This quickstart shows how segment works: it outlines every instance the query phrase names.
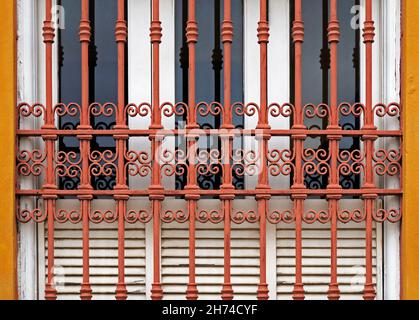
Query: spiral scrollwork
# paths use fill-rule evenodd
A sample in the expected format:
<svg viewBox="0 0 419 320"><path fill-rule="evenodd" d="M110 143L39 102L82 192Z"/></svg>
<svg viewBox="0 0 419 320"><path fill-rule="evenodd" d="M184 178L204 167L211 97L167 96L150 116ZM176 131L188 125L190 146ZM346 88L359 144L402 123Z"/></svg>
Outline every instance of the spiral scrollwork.
<svg viewBox="0 0 419 320"><path fill-rule="evenodd" d="M152 218L152 214L149 212L145 210L128 210L127 212L126 210L124 217L125 217L125 221L131 224L133 224L139 222L144 223L148 223Z"/></svg>
<svg viewBox="0 0 419 320"><path fill-rule="evenodd" d="M189 218L189 213L184 211L185 210L178 209L180 210L168 210L162 211L160 217L162 222L167 223L177 222L178 223L185 223Z"/></svg>
<svg viewBox="0 0 419 320"><path fill-rule="evenodd" d="M259 221L260 217L259 212L258 214L257 210L250 210L246 211L244 210L240 210L238 211L234 211L231 216L231 221L237 224L241 224L245 222L251 223L255 223Z"/></svg>
<svg viewBox="0 0 419 320"><path fill-rule="evenodd" d="M43 153L41 150L35 149L31 151L27 150L22 150L18 151L17 156L17 171L19 175L24 176L29 176L31 175L36 176L40 176L45 168L44 162L46 158L46 153Z"/></svg>
<svg viewBox="0 0 419 320"><path fill-rule="evenodd" d="M365 167L365 162L364 164L365 157L365 153L361 150L356 149L354 150L343 150L339 152L338 156L338 160L339 164L338 167L338 171L341 175L345 176L356 175L360 174L364 171Z"/></svg>
<svg viewBox="0 0 419 320"><path fill-rule="evenodd" d="M54 216L55 220L59 223L64 223L69 222L73 224L75 224L79 223L82 219L82 215L79 211L75 210L71 210L69 211L62 209L55 211Z"/></svg>
<svg viewBox="0 0 419 320"><path fill-rule="evenodd" d="M140 175L138 176L144 177L148 176L151 172L151 160L152 160L148 152L142 151L128 150L125 154L125 161L126 159L125 167L127 171L130 176L135 176Z"/></svg>
<svg viewBox="0 0 419 320"><path fill-rule="evenodd" d="M188 168L187 160L188 158L188 153L180 148L176 148L175 150L163 149L160 154L160 161L162 174L169 177L174 175L177 176L183 176L187 172Z"/></svg>
<svg viewBox="0 0 419 320"><path fill-rule="evenodd" d="M394 103L387 104L387 105L382 103L376 104L373 108L373 110L376 116L381 117L389 116L390 117L399 117L401 114L401 108L400 104L393 102Z"/></svg>
<svg viewBox="0 0 419 320"><path fill-rule="evenodd" d="M286 149L281 150L277 149L271 149L273 150L268 150L267 155L268 166L269 172L272 176L278 176L280 175L287 176L291 174L295 168L294 163L293 163L295 155L292 150Z"/></svg>
<svg viewBox="0 0 419 320"><path fill-rule="evenodd" d="M387 209L389 210L383 209L379 209L375 211L374 211L372 215L374 221L381 223L387 221L391 223L395 223L401 220L402 216L401 210L399 209Z"/></svg>
<svg viewBox="0 0 419 320"><path fill-rule="evenodd" d="M210 222L214 224L217 224L223 221L224 219L224 215L222 211L216 210L200 210L200 211L196 213L196 218L199 222L203 223Z"/></svg>
<svg viewBox="0 0 419 320"><path fill-rule="evenodd" d="M247 104L239 103L241 102L236 102L231 106L233 114L234 117L234 115L239 116L243 116L252 117L255 115L259 115L260 109L260 108L257 104L252 102Z"/></svg>
<svg viewBox="0 0 419 320"><path fill-rule="evenodd" d="M231 157L232 163L232 170L234 175L238 177L242 177L246 175L251 176L258 174L260 165L259 162L260 157L258 152L254 150L247 150L238 148L238 149L233 150Z"/></svg>
<svg viewBox="0 0 419 320"><path fill-rule="evenodd" d="M366 216L365 211L359 209L355 209L353 210L339 210L337 216L339 221L346 224L347 223L351 222L351 221L359 223L365 220Z"/></svg>
<svg viewBox="0 0 419 320"><path fill-rule="evenodd" d="M24 117L24 118L32 116L37 118L42 116L45 114L46 110L45 106L39 103L31 104L23 102L19 104L17 108L19 116Z"/></svg>
<svg viewBox="0 0 419 320"><path fill-rule="evenodd" d="M330 109L328 105L322 103L322 104L317 105L309 103L310 104L306 104L303 108L303 112L306 117L310 119L315 118L325 119L326 118L330 115Z"/></svg>
<svg viewBox="0 0 419 320"><path fill-rule="evenodd" d="M216 102L207 103L205 102L200 102L196 105L196 109L197 115L201 115L202 117L213 116L219 116L223 114L224 110L224 108L220 103Z"/></svg>
<svg viewBox="0 0 419 320"><path fill-rule="evenodd" d="M218 174L222 172L222 167L221 162L222 162L220 150L216 149L205 150L204 149L199 150L196 158L197 162L196 170L198 175L207 176L213 176Z"/></svg>
<svg viewBox="0 0 419 320"><path fill-rule="evenodd" d="M125 108L124 114L125 116L124 122L126 122L127 121L126 116L133 118L137 116L144 117L151 115L152 109L151 105L148 103L142 103L138 105L137 105L133 103L129 103Z"/></svg>
<svg viewBox="0 0 419 320"><path fill-rule="evenodd" d="M188 105L182 102L179 102L175 104L173 104L169 102L164 102L160 107L161 112L163 116L169 118L173 116L187 116L188 112Z"/></svg>
<svg viewBox="0 0 419 320"><path fill-rule="evenodd" d="M359 117L364 114L365 110L365 106L361 103L349 104L351 103L343 102L338 107L339 113L343 116L350 116Z"/></svg>
<svg viewBox="0 0 419 320"><path fill-rule="evenodd" d="M286 103L281 105L277 103L271 103L268 107L268 111L271 116L274 117L282 117L287 118L292 116L295 112L295 107L290 103Z"/></svg>
<svg viewBox="0 0 419 320"><path fill-rule="evenodd" d="M302 219L305 223L310 224L317 222L324 224L330 221L331 217L330 213L328 211L322 210L310 210L303 212Z"/></svg>
<svg viewBox="0 0 419 320"><path fill-rule="evenodd" d="M303 166L303 172L309 175L325 175L330 171L330 167L328 162L330 158L330 154L324 149L313 149L307 148L309 149L304 149L303 154L304 165Z"/></svg>
<svg viewBox="0 0 419 320"><path fill-rule="evenodd" d="M59 151L56 156L55 163L56 161L55 170L59 177L63 177L74 178L78 177L81 173L81 157L75 152L71 151L69 152Z"/></svg>
<svg viewBox="0 0 419 320"><path fill-rule="evenodd" d="M116 170L117 168L115 163L117 158L117 153L110 150L106 150L102 152L95 150L90 153L89 159L91 163L89 167L91 174L96 177L101 176L109 177L115 175Z"/></svg>
<svg viewBox="0 0 419 320"><path fill-rule="evenodd" d="M109 102L102 104L95 102L91 104L90 105L88 109L90 114L94 117L104 116L105 117L110 117L116 114L117 106L113 103Z"/></svg>
<svg viewBox="0 0 419 320"><path fill-rule="evenodd" d="M89 213L89 220L93 223L97 224L102 222L111 223L115 222L117 220L118 216L116 212L111 210L94 210Z"/></svg>
<svg viewBox="0 0 419 320"><path fill-rule="evenodd" d="M373 153L374 169L376 174L380 176L388 175L389 176L395 176L401 172L401 157L402 157L400 149L378 149Z"/></svg>
<svg viewBox="0 0 419 320"><path fill-rule="evenodd" d="M71 103L67 104L61 103L59 103L54 106L54 113L59 117L67 116L74 117L80 115L81 111L81 106L76 103Z"/></svg>
<svg viewBox="0 0 419 320"><path fill-rule="evenodd" d="M44 223L47 217L47 213L38 208L36 208L32 210L26 209L19 209L16 214L16 218L19 222L23 223L27 223L32 220L33 221L37 223Z"/></svg>
<svg viewBox="0 0 419 320"><path fill-rule="evenodd" d="M281 222L288 224L294 222L295 220L295 215L293 211L291 210L283 210L285 211L273 210L275 211L268 212L266 217L268 221L272 224L277 224Z"/></svg>

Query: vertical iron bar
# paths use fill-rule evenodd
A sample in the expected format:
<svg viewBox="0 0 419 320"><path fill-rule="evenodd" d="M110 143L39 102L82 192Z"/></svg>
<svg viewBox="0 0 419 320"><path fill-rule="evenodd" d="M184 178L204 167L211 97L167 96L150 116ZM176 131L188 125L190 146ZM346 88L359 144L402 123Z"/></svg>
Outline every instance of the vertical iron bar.
<svg viewBox="0 0 419 320"><path fill-rule="evenodd" d="M114 135L117 147L117 157L118 161L117 176L117 183L115 187L115 192L114 197L117 206L118 222L118 281L116 289L116 300L127 300L127 291L125 281L125 215L127 203L129 196L126 194L128 190L126 179L125 164L124 166L126 143L128 139L128 135ZM115 39L117 43L118 65L118 105L115 129L128 129L128 125L124 122L125 96L125 53L127 38L127 24L125 18L125 0L118 0L118 15L115 27Z"/></svg>
<svg viewBox="0 0 419 320"><path fill-rule="evenodd" d="M362 136L363 141L364 139L366 168L365 177L365 182L363 188L364 207L366 215L366 277L363 296L365 300L373 300L376 294L373 282L372 273L372 223L373 225L372 217L375 200L378 196L369 190L375 188L373 161L374 143L378 135L370 134ZM374 42L375 30L372 14L372 0L366 0L365 15L365 19L363 32L366 54L366 89L365 93L366 97L364 126L363 129L368 130L376 130L374 123L374 116L372 103L372 47Z"/></svg>
<svg viewBox="0 0 419 320"><path fill-rule="evenodd" d="M162 135L158 133L163 127L161 122L160 103L160 62L159 58L160 46L162 35L162 31L159 11L160 7L159 0L152 0L152 19L150 29L150 36L152 47L152 114L150 130L150 135L152 158L152 181L149 190L149 198L152 202L153 222L153 280L151 292L151 298L154 300L161 300L163 296L163 291L161 285L160 258L160 214L164 197L164 191L161 183L161 179L159 158Z"/></svg>
<svg viewBox="0 0 419 320"><path fill-rule="evenodd" d="M260 104L259 121L258 121L256 138L258 142L259 149L260 169L258 177L258 183L256 189L256 197L260 221L260 281L258 286L257 297L260 300L266 300L270 297L267 283L266 266L266 213L269 199L271 198L270 187L268 181L267 158L267 152L268 142L271 136L270 131L271 128L268 122L268 102L267 69L267 51L269 39L269 24L267 20L267 0L260 0L260 19L258 23L258 41L260 48Z"/></svg>
<svg viewBox="0 0 419 320"><path fill-rule="evenodd" d="M188 19L186 29L186 39L188 46L189 59L188 90L188 115L186 128L187 132L188 165L187 184L185 187L186 192L185 197L187 204L189 219L189 279L186 292L186 298L189 300L195 300L199 297L196 283L195 264L195 248L196 244L195 237L195 218L197 203L200 197L198 192L196 169L196 152L198 135L192 131L200 128L196 122L195 97L196 74L195 57L195 48L198 38L198 29L195 12L195 0L188 0Z"/></svg>
<svg viewBox="0 0 419 320"><path fill-rule="evenodd" d="M93 136L86 134L77 136L80 142L81 158L82 169L81 176L81 183L79 187L84 193L78 196L81 204L82 218L82 234L83 256L83 278L80 291L80 296L82 300L90 300L92 297L92 292L89 281L89 218L91 202L93 197L91 192L93 188L91 185L89 169L90 142ZM81 60L82 76L81 83L82 91L81 120L78 129L84 129L88 130L92 129L90 124L89 107L89 45L91 34L91 30L89 18L89 0L82 0L80 28L79 35L80 36L82 61Z"/></svg>
<svg viewBox="0 0 419 320"><path fill-rule="evenodd" d="M329 44L328 28L329 20L329 0L322 0L322 35L321 62L320 62L322 73L322 98L321 102L327 104L330 102L329 88L331 91L331 85L329 77L329 70L331 74L331 52ZM322 188L326 188L329 181L329 177L330 171L325 174L319 176L318 180ZM320 143L319 148L321 149L328 150L328 141L327 136L323 135L319 137ZM324 129L330 124L328 117L321 118L321 128Z"/></svg>
<svg viewBox="0 0 419 320"><path fill-rule="evenodd" d="M294 145L295 159L295 175L293 184L291 188L300 192L294 193L291 197L293 200L293 208L295 216L296 255L295 282L293 292L293 299L297 300L301 300L305 298L304 293L304 289L302 281L302 216L304 208L304 201L307 197L307 193L304 181L304 173L302 169L302 157L306 135L294 133L292 139ZM294 86L295 108L294 121L292 129L305 129L303 121L302 92L302 44L304 40L304 24L302 20L302 9L301 0L295 0L295 15L292 29L292 33L294 45L295 81Z"/></svg>
<svg viewBox="0 0 419 320"><path fill-rule="evenodd" d="M55 142L57 139L57 135L50 134L41 136L45 142L47 158L46 175L46 180L43 186L44 193L43 197L47 216L48 240L48 261L47 280L45 288L45 300L55 300L57 297L57 292L53 284L54 278L54 213L57 196L55 192L57 188L54 171ZM55 35L55 31L52 20L52 0L46 0L46 15L43 27L43 35L46 51L46 113L45 122L42 129L55 129L52 101L53 92L52 91L52 48Z"/></svg>
<svg viewBox="0 0 419 320"><path fill-rule="evenodd" d="M224 68L223 63L223 51L220 46L220 42L222 42L220 35L222 32L221 10L221 5L220 0L214 0L214 48L212 52L212 65L214 72L214 102L222 103L221 98L222 98L221 77L221 72ZM213 189L221 188L222 180L222 175L218 174L214 175L213 182ZM214 129L221 129L222 115L214 115ZM211 141L208 141L208 146L210 150L211 147ZM222 141L219 148L222 152ZM219 136L220 141L222 136Z"/></svg>
<svg viewBox="0 0 419 320"><path fill-rule="evenodd" d="M330 158L330 179L327 188L335 192L327 195L328 203L328 209L331 216L331 275L328 293L329 300L339 300L340 293L337 281L337 219L339 200L342 196L340 192L342 188L339 183L338 161L339 147L339 143L342 136L334 134L328 134ZM338 115L338 46L340 34L339 20L337 14L337 0L330 0L330 17L328 27L328 40L330 48L331 61L330 76L330 110L328 130L340 130Z"/></svg>
<svg viewBox="0 0 419 320"><path fill-rule="evenodd" d="M231 14L231 0L224 0L224 16L222 24L222 40L224 51L224 110L220 136L222 145L223 177L221 188L220 199L222 203L224 218L224 281L221 296L223 300L233 300L233 291L231 281L231 218L232 202L235 197L234 192L234 187L232 183L232 176L231 159L233 140L233 135L230 131L234 129L232 122L231 97L231 54L234 32Z"/></svg>

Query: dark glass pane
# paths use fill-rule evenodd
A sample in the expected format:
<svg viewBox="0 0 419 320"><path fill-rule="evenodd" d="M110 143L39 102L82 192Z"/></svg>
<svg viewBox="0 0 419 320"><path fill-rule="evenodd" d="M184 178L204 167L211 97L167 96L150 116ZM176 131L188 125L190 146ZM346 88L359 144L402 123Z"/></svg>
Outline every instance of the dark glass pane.
<svg viewBox="0 0 419 320"><path fill-rule="evenodd" d="M340 101L348 102L352 104L360 101L360 29L354 29L351 22L354 17L354 6L359 4L359 0L346 0L344 1L339 1L339 6L338 15L340 22L341 39L338 47L339 61L339 84L338 88ZM352 115L340 118L340 126L346 130L355 130L360 129L360 117L359 118ZM360 137L343 137L340 143L340 150L346 150L351 151L360 149ZM341 176L340 181L343 188L351 189L360 187L360 175L353 174L348 176Z"/></svg>
<svg viewBox="0 0 419 320"><path fill-rule="evenodd" d="M330 54L327 33L330 9L328 0L302 0L302 13L305 26L305 35L303 44L302 63L302 92L303 104L311 103L316 105L321 103L330 104L329 98L330 86ZM359 101L359 29L354 29L351 24L353 16L353 7L360 2L356 0L343 0L337 2L341 36L338 46L338 103L345 102L353 103ZM311 174L305 176L306 187L314 189L323 188L327 186L328 175ZM328 142L326 137L308 137L305 142L305 148L328 150ZM359 137L342 138L340 145L340 150L350 150L359 149ZM311 118L305 118L305 125L310 129L326 129L328 119ZM359 129L359 118L352 116L340 118L340 125L345 129ZM356 174L346 177L341 177L346 181L341 181L343 188L359 188L359 178ZM291 8L291 21L294 16L293 2ZM294 90L292 83L291 97L293 101ZM290 81L293 81L293 74Z"/></svg>
<svg viewBox="0 0 419 320"><path fill-rule="evenodd" d="M92 64L90 68L91 72L91 102L107 103L108 102L117 103L117 90L118 86L117 69L117 46L114 35L115 25L117 18L117 1L113 0L96 0L90 1L93 6L91 11L93 14L91 17L93 33L90 49L90 60ZM115 152L115 142L112 136L97 137L91 141L91 149L101 152L108 150ZM113 189L115 183L116 172L110 176L104 176L92 177L92 184L93 188L101 190ZM111 129L115 122L115 114L109 117L103 116L95 117L92 125L94 129L103 130Z"/></svg>
<svg viewBox="0 0 419 320"><path fill-rule="evenodd" d="M196 0L196 18L199 30L199 37L196 47L196 102L216 102L223 103L223 69L224 65L223 48L221 40L221 27L223 16L223 0ZM186 41L185 32L188 11L186 0L177 0L176 5L176 14L175 18L176 32L176 100L188 103L188 50ZM232 102L243 101L243 1L232 1L232 16L234 27L234 38L232 48L232 58L231 62L232 76ZM221 187L221 174L216 175L199 175L198 180L201 189L215 189ZM210 129L219 129L221 122L221 116L205 116L198 115L197 120L201 128ZM220 140L215 137L202 137L199 142L199 150L208 150L220 149ZM234 116L233 120L235 127L243 127L243 117ZM186 176L178 177L177 187L182 188L186 185ZM185 140L179 137L176 147L185 149ZM177 128L185 125L185 118L177 117ZM235 178L236 186L241 184L241 178Z"/></svg>
<svg viewBox="0 0 419 320"><path fill-rule="evenodd" d="M102 104L110 102L116 104L117 100L117 50L114 35L114 28L117 17L117 2L113 0L91 0L89 9L92 32L91 41L89 47L89 95L90 103L97 102ZM61 5L65 8L66 18L65 29L59 31L60 64L59 71L59 101L67 104L71 102L81 103L81 47L79 39L79 27L81 12L81 1L67 0L61 0ZM94 137L91 141L91 151L97 151L101 152L108 150L115 153L115 142L111 136ZM94 129L103 130L111 129L115 122L115 114L109 117L101 115L102 116L91 117L91 124ZM104 190L113 188L115 181L115 175L92 177L92 186L96 189ZM79 143L77 138L73 137L60 138L60 150L67 152L74 151L79 158ZM60 128L65 129L76 128L79 123L79 117L72 117L66 116L61 119ZM79 178L63 178L61 182L62 189L77 189Z"/></svg>
<svg viewBox="0 0 419 320"><path fill-rule="evenodd" d="M327 102L327 95L323 89L327 89L327 83L324 83L323 78L324 70L327 71L328 63L327 55L328 51L324 41L326 31L324 27L325 16L327 22L327 4L328 0L302 0L302 12L305 30L305 34L302 51L302 68L303 72L302 81L302 90L303 104L310 103L318 104L323 102ZM326 3L326 11L323 4ZM307 126L313 125L308 123Z"/></svg>
<svg viewBox="0 0 419 320"><path fill-rule="evenodd" d="M65 25L65 29L58 29L59 51L59 101L65 104L73 102L80 105L81 101L81 47L79 37L79 29L81 6L81 2L72 0L61 0L61 4L65 9L66 18ZM78 160L80 156L79 140L75 137L67 136L59 139L59 150L67 153L74 152ZM80 182L79 177L64 177L59 180L60 188L70 190L77 189ZM79 124L79 116L75 117L66 116L61 117L59 125L61 129L76 129Z"/></svg>
<svg viewBox="0 0 419 320"><path fill-rule="evenodd" d="M302 99L303 104L311 103L315 104L328 103L328 83L329 53L327 39L328 5L328 0L302 0L302 13L305 26L305 36L303 44L302 65ZM317 189L325 187L327 183L327 176L316 174L305 175L305 183L307 188L313 189ZM323 137L307 137L304 143L305 148L316 149L327 149L327 140ZM305 118L305 125L310 129L319 129L323 128L325 120L317 118L309 119Z"/></svg>

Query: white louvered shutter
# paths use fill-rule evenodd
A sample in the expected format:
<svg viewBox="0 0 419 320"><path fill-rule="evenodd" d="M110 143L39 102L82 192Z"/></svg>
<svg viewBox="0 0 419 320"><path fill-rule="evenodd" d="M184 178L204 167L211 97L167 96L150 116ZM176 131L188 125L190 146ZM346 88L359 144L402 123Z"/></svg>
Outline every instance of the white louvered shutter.
<svg viewBox="0 0 419 320"><path fill-rule="evenodd" d="M116 223L111 224L103 223L98 225L90 223L90 280L93 293L93 299L114 299L118 275L118 232ZM79 299L80 284L82 280L82 230L80 224L75 225L70 223L60 224L55 223L55 265L58 299ZM136 299L145 299L145 229L143 223L132 224L126 224L125 241L125 262L126 282L129 298ZM47 268L47 230L45 230L44 242L45 246L45 268Z"/></svg>
<svg viewBox="0 0 419 320"><path fill-rule="evenodd" d="M198 285L199 299L220 299L224 273L224 235L223 224L197 223L196 232L196 281ZM232 224L231 243L231 266L232 280L235 299L255 299L259 277L259 232L257 224L244 223L240 225ZM189 237L188 224L171 223L162 225L162 281L166 299L185 299L186 286L188 282L189 266Z"/></svg>
<svg viewBox="0 0 419 320"><path fill-rule="evenodd" d="M330 281L330 224L325 224L316 223L312 225L305 224L303 228L302 270L304 287L306 294L306 299L327 299L327 292ZM338 223L338 281L342 299L361 299L363 289L365 273L365 223L350 223L346 224ZM279 224L277 228L277 299L291 299L295 275L295 224ZM373 260L374 282L377 282L377 233L375 228L373 234Z"/></svg>
<svg viewBox="0 0 419 320"><path fill-rule="evenodd" d="M330 281L331 249L331 230L330 221L324 224L317 222L310 224L303 222L302 227L302 271L305 294L306 299L327 299L327 292ZM341 293L341 299L362 299L365 277L365 222L352 222L346 223L338 222L337 265L338 282ZM289 223L280 222L276 227L276 271L276 282L277 300L292 299L292 293L295 280L295 222ZM382 260L380 252L381 234L374 224L373 235L373 271L374 283L376 283L377 299L381 299L381 276L379 267ZM304 210L327 211L329 206L326 199L307 199L304 206ZM278 199L272 198L270 202L270 212L277 210L283 212L287 210L292 211L292 202L288 199ZM364 208L362 200L343 199L339 201L339 209L351 211Z"/></svg>
<svg viewBox="0 0 419 320"><path fill-rule="evenodd" d="M89 234L90 242L89 258L90 266L90 277L93 299L114 299L116 286L118 279L118 229L117 222L112 223L102 222L98 224L90 223L90 230ZM82 223L74 224L69 222L63 223L56 223L54 227L55 279L59 299L79 299L80 289L80 283L82 283ZM130 224L125 223L125 264L126 282L129 298L136 299L146 299L146 240L145 225L141 223ZM47 249L48 245L47 240L48 232L46 223L40 235L39 251L44 258L45 264L40 274L40 286L42 286L46 276L48 263ZM91 209L114 210L115 205L113 200L102 200L98 202L93 201ZM72 208L77 208L79 201L69 200L58 200L57 205L57 210L64 208L68 211ZM144 208L144 204L140 203L138 208Z"/></svg>
<svg viewBox="0 0 419 320"><path fill-rule="evenodd" d="M196 278L200 299L220 299L224 272L224 235L223 224L202 223L196 222ZM165 299L185 299L189 270L189 223L173 223L162 223L161 240L161 274ZM235 299L255 299L259 277L259 223L232 224L231 243L231 263L232 281ZM96 224L90 223L90 278L94 299L114 299L118 270L117 223L104 223ZM365 268L365 223L338 223L338 279L342 299L357 299L362 298ZM330 278L330 224L315 223L311 225L303 223L303 281L307 299L326 299ZM82 233L81 224L55 223L55 271L59 299L78 299L82 274ZM276 273L276 287L277 299L291 299L295 276L295 224L280 223L274 228L268 228L267 241L267 248L276 248L276 262L268 261L268 281L273 278L269 274ZM130 299L146 299L146 279L152 279L153 268L149 266L146 271L146 243L152 244L152 233L147 234L143 223L126 224L125 239L125 263L126 281ZM374 227L373 240L373 261L374 279L379 290L381 279L379 269L381 258L379 249L380 235ZM47 261L47 229L45 225L40 240L40 253L44 258L45 264L40 277L41 287L46 275ZM219 200L200 200L202 208L214 208ZM170 200L163 210L185 204L183 200ZM277 202L270 200L275 208L288 208L290 204L289 200ZM235 200L236 207L250 207L254 201ZM324 209L325 201L320 200L316 202L308 202L311 208ZM69 204L68 200L59 200L59 207L72 207L75 203ZM145 203L135 202L136 207L143 208ZM276 232L275 236L269 235L270 231ZM270 283L270 291L275 287ZM352 205L359 206L359 202Z"/></svg>
<svg viewBox="0 0 419 320"><path fill-rule="evenodd" d="M196 278L199 294L199 299L220 299L224 276L224 223L214 224L210 222L202 223L196 222ZM259 225L247 223L239 224L232 223L231 242L231 277L235 299L255 299L259 277ZM162 282L165 299L185 299L189 270L189 221L182 224L178 223L162 224L161 243L161 254ZM221 211L220 200L200 200L198 204L198 211L202 209L209 210L215 209ZM163 210L176 208L186 210L185 201L181 200L172 200L171 205L164 205Z"/></svg>

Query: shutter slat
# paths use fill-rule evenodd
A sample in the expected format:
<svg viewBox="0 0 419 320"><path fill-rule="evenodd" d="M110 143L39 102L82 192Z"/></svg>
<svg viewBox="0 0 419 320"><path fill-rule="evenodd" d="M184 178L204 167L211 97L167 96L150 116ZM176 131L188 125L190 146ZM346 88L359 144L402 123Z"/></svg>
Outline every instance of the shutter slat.
<svg viewBox="0 0 419 320"><path fill-rule="evenodd" d="M100 223L102 224L90 224L90 249L89 254L90 272L90 281L93 293L93 299L114 299L116 286L118 279L118 238L117 224ZM81 226L68 223L55 225L54 235L56 276L58 296L59 299L79 299L80 284L82 280L82 239ZM145 278L146 271L145 229L143 224L126 224L125 239L125 264L126 282L129 299L146 299ZM45 248L47 248L47 230L45 230ZM45 265L47 268L47 250L45 250Z"/></svg>
<svg viewBox="0 0 419 320"><path fill-rule="evenodd" d="M220 299L224 273L224 237L223 224L214 225L209 223L203 224L197 222L196 233L196 281L198 285L199 299ZM233 225L231 235L231 275L235 299L255 299L259 277L259 235L258 224ZM186 224L171 223L162 225L162 280L165 299L184 299L189 270L189 232Z"/></svg>
<svg viewBox="0 0 419 320"><path fill-rule="evenodd" d="M303 224L302 273L306 299L327 299L327 293L330 280L330 224L325 224L316 223L311 225ZM347 224L339 224L338 229L337 270L339 286L341 293L341 299L362 299L365 271L365 228L364 223L349 223ZM277 229L277 299L291 299L295 277L295 237L294 224L278 224ZM377 282L377 234L374 228L373 233L373 271L374 281Z"/></svg>

